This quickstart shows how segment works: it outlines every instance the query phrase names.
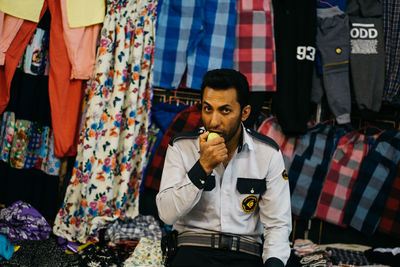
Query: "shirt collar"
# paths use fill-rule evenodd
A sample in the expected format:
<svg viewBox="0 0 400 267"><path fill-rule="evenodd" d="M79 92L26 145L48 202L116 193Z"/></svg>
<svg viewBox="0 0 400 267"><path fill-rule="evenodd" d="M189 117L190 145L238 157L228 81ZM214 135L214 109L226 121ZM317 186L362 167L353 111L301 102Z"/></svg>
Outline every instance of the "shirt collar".
<svg viewBox="0 0 400 267"><path fill-rule="evenodd" d="M239 143L238 152L239 154L242 150L243 151L248 148L249 150L253 150L254 146L253 140L252 139L247 130L242 123L241 125L242 129L242 139L240 145Z"/></svg>

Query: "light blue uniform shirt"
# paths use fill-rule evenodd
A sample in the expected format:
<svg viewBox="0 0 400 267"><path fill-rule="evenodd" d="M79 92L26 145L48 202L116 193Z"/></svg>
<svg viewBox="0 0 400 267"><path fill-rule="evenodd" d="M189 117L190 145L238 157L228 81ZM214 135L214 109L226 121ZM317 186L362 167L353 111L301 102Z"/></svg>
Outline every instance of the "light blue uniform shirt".
<svg viewBox="0 0 400 267"><path fill-rule="evenodd" d="M244 238L261 243L261 234L264 234L263 257L264 262L271 257L276 257L286 263L290 255L289 237L291 230L291 216L290 193L287 177L284 173L284 162L279 148L266 142L265 136L260 137L253 131L242 126L243 132L243 143L236 150L225 169L222 163L212 171L212 176L207 176L199 163L200 154L199 135L177 138L170 143L166 155L160 188L156 201L160 218L180 233L186 232L205 233L225 233L239 235Z"/></svg>

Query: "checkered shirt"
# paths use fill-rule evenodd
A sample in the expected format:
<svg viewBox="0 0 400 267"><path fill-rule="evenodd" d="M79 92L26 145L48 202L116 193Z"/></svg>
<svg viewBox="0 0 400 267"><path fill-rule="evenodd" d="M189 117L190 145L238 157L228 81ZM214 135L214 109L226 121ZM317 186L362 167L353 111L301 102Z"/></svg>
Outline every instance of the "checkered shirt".
<svg viewBox="0 0 400 267"><path fill-rule="evenodd" d="M209 70L221 68L232 68L235 42L235 35L236 15L235 0L208 0L202 1L190 0L180 1L164 0L161 7L157 25L154 60L154 86L169 89L177 89L186 69L187 71L186 86L193 89L200 89L204 74Z"/></svg>
<svg viewBox="0 0 400 267"><path fill-rule="evenodd" d="M400 75L400 45L399 47L400 39L400 1L396 0L384 0L383 3L384 11L383 18L384 22L385 54L385 82L383 94L383 101L387 101L391 102L400 100L399 89L400 91L400 82L398 78Z"/></svg>
<svg viewBox="0 0 400 267"><path fill-rule="evenodd" d="M32 168L36 166L38 160L39 154L38 156L38 151L40 147L41 133L41 127L39 127L34 122L31 126L31 130L30 137L26 152L26 158L24 166L25 169Z"/></svg>
<svg viewBox="0 0 400 267"><path fill-rule="evenodd" d="M366 234L370 235L374 233L378 226L383 210L397 171L397 165L400 160L400 131L392 129L384 131L378 138L375 143L362 162L358 176L345 211L344 222L349 224L352 227Z"/></svg>
<svg viewBox="0 0 400 267"><path fill-rule="evenodd" d="M388 198L385 207L381 220L379 228L381 232L387 233L400 238L400 165L399 163L397 174L395 178Z"/></svg>
<svg viewBox="0 0 400 267"><path fill-rule="evenodd" d="M236 41L235 47L233 68L241 72L247 77L251 91L263 91L276 92L276 72L275 49L273 29L273 16L271 6L271 0L239 0L237 3Z"/></svg>
<svg viewBox="0 0 400 267"><path fill-rule="evenodd" d="M342 249L327 247L326 249L331 255L332 264L337 265L341 264L356 265L361 266L370 264L367 258L362 251L358 251L352 250Z"/></svg>
<svg viewBox="0 0 400 267"><path fill-rule="evenodd" d="M105 239L109 240L114 243L129 240L139 240L143 237L153 240L161 240L162 232L159 223L153 216L149 215L139 215L133 219L131 218L126 218L123 220L117 220L107 228Z"/></svg>
<svg viewBox="0 0 400 267"><path fill-rule="evenodd" d="M328 222L339 225L346 226L343 223L344 209L349 199L350 194L358 174L362 159L363 159L367 152L368 146L365 139L365 136L355 131L353 131L342 137L339 141L332 158L330 168L327 174L317 208L316 217L320 218Z"/></svg>
<svg viewBox="0 0 400 267"><path fill-rule="evenodd" d="M199 104L190 107L184 110L177 115L164 135L158 148L147 170L147 175L144 182L144 187L150 188L157 191L159 190L160 183L163 169L164 165L164 161L169 142L173 136L180 132L193 131L198 128L202 126L201 117L201 105Z"/></svg>
<svg viewBox="0 0 400 267"><path fill-rule="evenodd" d="M289 170L293 156L297 139L296 137L288 137L284 135L280 126L277 121L276 117L272 116L264 120L259 127L257 131L273 139L280 147L281 152L284 160L286 170Z"/></svg>
<svg viewBox="0 0 400 267"><path fill-rule="evenodd" d="M294 153L294 157L288 174L290 184L292 213L305 219L311 218L314 214L322 188L329 165L332 154L334 150L335 140L335 133L332 127L327 124L320 124L310 129L308 133L300 137Z"/></svg>

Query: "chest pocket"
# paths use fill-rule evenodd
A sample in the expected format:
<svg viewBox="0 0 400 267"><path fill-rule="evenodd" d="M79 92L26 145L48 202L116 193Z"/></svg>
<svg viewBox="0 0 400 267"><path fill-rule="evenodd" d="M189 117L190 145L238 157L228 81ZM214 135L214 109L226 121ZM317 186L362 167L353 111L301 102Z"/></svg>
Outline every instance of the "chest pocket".
<svg viewBox="0 0 400 267"><path fill-rule="evenodd" d="M237 189L240 194L258 194L262 195L266 190L266 178L262 179L244 178L237 178Z"/></svg>

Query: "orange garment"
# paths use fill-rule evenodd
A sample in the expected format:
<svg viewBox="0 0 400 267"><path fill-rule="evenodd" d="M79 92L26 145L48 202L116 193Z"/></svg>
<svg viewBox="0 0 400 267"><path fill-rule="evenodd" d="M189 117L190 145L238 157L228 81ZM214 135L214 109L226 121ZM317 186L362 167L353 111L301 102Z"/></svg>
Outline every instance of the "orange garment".
<svg viewBox="0 0 400 267"><path fill-rule="evenodd" d="M71 75L70 79L87 79L91 78L94 70L96 51L96 44L100 28L100 24L97 24L85 27L75 28L70 28L68 23L67 12L66 0L61 0L62 19L63 29L63 35L65 42L69 58L72 66Z"/></svg>
<svg viewBox="0 0 400 267"><path fill-rule="evenodd" d="M5 54L11 43L21 26L24 20L19 18L14 17L10 15L4 13L0 11L0 65L4 65L5 55Z"/></svg>
<svg viewBox="0 0 400 267"><path fill-rule="evenodd" d="M76 153L81 113L81 104L83 97L82 80L70 80L71 72L71 65L69 61L66 47L63 36L63 32L60 1L46 0L43 6L40 17L41 18L48 7L51 15L49 56L50 60L49 81L49 94L51 110L52 126L54 133L54 139L55 156L60 157L76 155ZM15 37L6 53L4 67L0 67L0 113L2 113L7 106L10 96L10 87L13 76L19 61L33 33L38 24L30 21L24 21L20 29Z"/></svg>

